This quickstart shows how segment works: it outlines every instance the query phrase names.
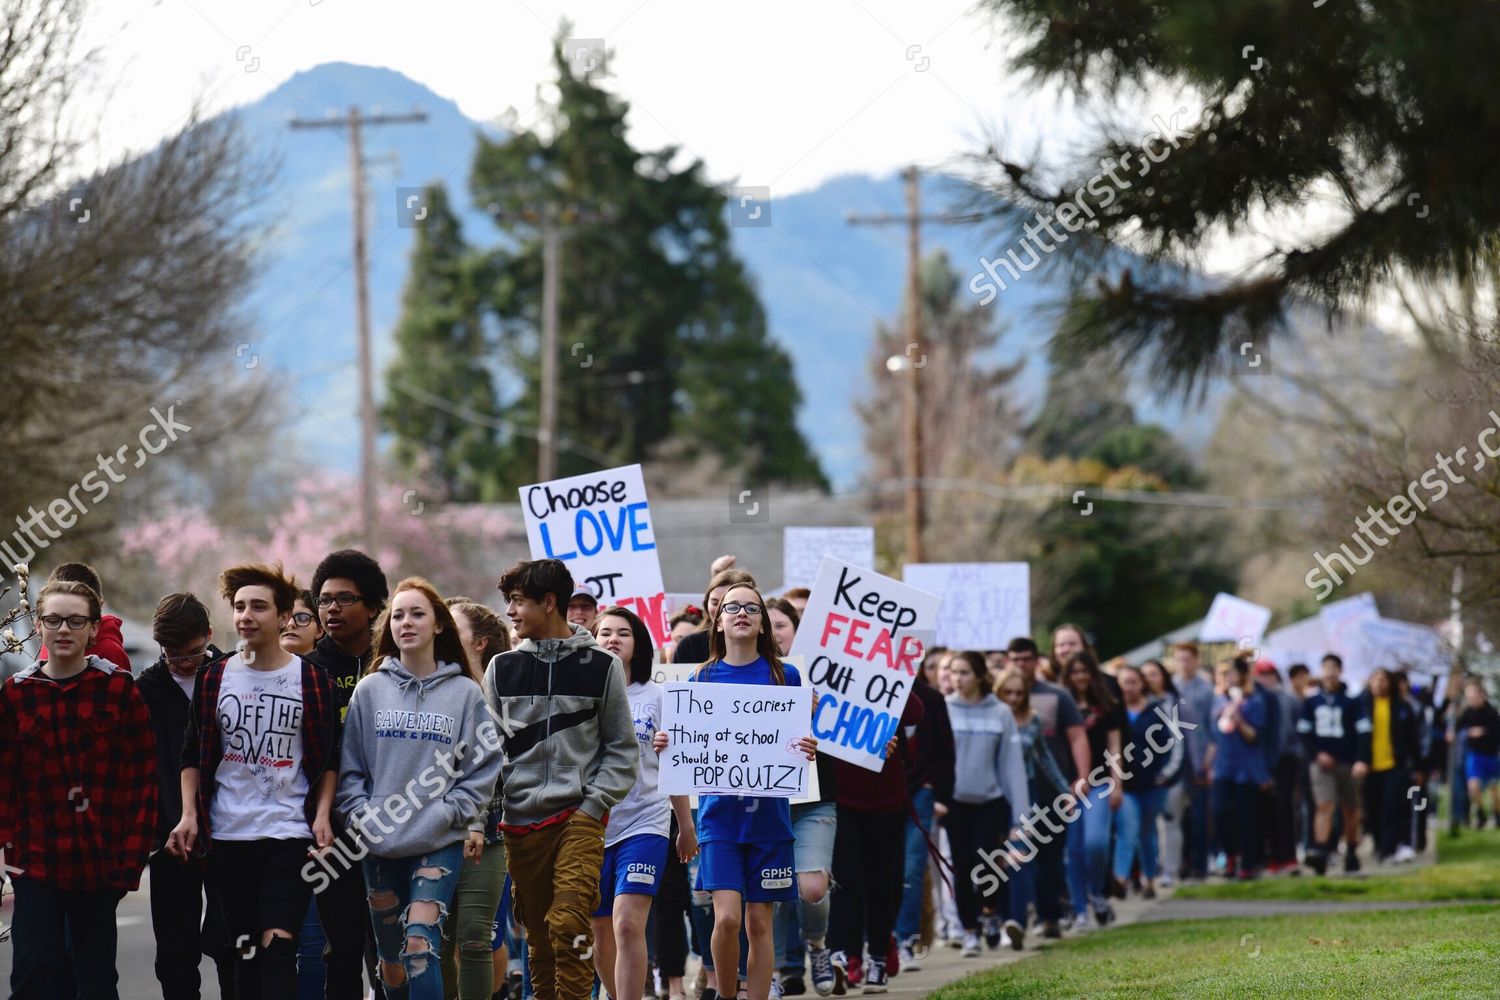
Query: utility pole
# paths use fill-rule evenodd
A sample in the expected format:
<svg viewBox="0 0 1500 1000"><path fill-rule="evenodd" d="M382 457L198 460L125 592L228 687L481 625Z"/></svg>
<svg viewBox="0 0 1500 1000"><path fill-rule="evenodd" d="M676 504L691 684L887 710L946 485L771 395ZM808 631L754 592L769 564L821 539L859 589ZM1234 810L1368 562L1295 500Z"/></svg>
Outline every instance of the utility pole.
<svg viewBox="0 0 1500 1000"><path fill-rule="evenodd" d="M366 545L373 544L375 513L375 449L376 427L373 388L373 366L369 314L366 207L362 129L366 126L425 123L428 117L425 112L418 111L400 114L365 114L352 105L345 116L332 116L321 119L291 119L290 126L296 129L347 128L350 146L354 233L353 244L356 296L357 348L359 379L359 415L361 426L360 478L361 482L360 506L362 535Z"/></svg>
<svg viewBox="0 0 1500 1000"><path fill-rule="evenodd" d="M846 211L846 221L852 225L869 224L875 225L904 224L907 228L906 319L907 343L903 357L889 359L888 368L892 371L906 370L904 427L905 433L905 506L906 564L924 562L923 532L925 523L925 498L922 491L923 466L922 443L922 385L918 370L926 364L926 351L921 322L920 253L921 226L923 222L954 223L976 221L977 215L942 213L924 216L920 212L920 169L914 165L903 171L907 211L903 216L884 213L861 215Z"/></svg>

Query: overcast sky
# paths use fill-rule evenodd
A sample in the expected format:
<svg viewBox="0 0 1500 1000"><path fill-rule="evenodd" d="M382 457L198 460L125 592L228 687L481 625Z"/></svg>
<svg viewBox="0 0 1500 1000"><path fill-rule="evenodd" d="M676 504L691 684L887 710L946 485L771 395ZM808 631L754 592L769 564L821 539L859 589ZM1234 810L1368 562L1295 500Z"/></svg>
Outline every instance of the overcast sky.
<svg viewBox="0 0 1500 1000"><path fill-rule="evenodd" d="M1004 34L992 19L972 12L972 0L769 0L753 5L674 0L497 0L402 0L96 0L87 41L105 49L104 89L92 102L106 107L105 150L146 149L181 123L195 94L216 111L256 100L302 69L337 60L394 68L454 101L472 118L492 120L514 106L523 126L535 119L536 85L550 78L549 43L563 17L572 21L574 38L603 38L614 53L608 67L612 86L632 103L631 139L641 149L675 143L705 160L715 180L772 186L772 197L808 189L841 172L887 172L914 161L936 168L975 148L983 131L1000 126L1024 148L1071 125L1071 116L1051 98L1026 94L1003 71Z"/></svg>

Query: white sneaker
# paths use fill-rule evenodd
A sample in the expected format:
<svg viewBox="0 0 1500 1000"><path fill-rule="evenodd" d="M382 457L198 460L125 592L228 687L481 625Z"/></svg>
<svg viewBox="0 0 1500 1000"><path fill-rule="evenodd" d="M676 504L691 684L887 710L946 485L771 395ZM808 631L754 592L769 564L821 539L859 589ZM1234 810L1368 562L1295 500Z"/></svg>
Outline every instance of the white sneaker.
<svg viewBox="0 0 1500 1000"><path fill-rule="evenodd" d="M966 932L964 936L961 954L962 957L978 957L981 953L981 948L978 934L973 932Z"/></svg>
<svg viewBox="0 0 1500 1000"><path fill-rule="evenodd" d="M1096 928L1096 924L1091 919L1086 912L1085 914L1076 915L1071 926L1071 932L1078 934L1082 934L1090 931Z"/></svg>
<svg viewBox="0 0 1500 1000"><path fill-rule="evenodd" d="M1412 847L1403 844L1398 846L1393 857L1393 861L1397 863L1410 863L1415 860L1416 854Z"/></svg>
<svg viewBox="0 0 1500 1000"><path fill-rule="evenodd" d="M1157 881L1157 887L1161 889L1171 888L1176 882L1170 874L1162 874Z"/></svg>
<svg viewBox="0 0 1500 1000"><path fill-rule="evenodd" d="M902 943L899 947L900 969L904 971L921 971L921 961L917 956L909 943Z"/></svg>

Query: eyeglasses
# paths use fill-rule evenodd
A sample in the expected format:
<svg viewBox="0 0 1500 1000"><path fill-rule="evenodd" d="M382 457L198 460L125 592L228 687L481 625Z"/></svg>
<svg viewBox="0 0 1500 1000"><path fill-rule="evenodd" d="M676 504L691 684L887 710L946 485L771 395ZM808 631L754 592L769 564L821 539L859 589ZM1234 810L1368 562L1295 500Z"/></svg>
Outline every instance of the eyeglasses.
<svg viewBox="0 0 1500 1000"><path fill-rule="evenodd" d="M176 655L170 654L164 647L160 647L163 661L170 665L175 664L188 665L200 661L207 653L207 646L206 642L203 646L189 653Z"/></svg>
<svg viewBox="0 0 1500 1000"><path fill-rule="evenodd" d="M755 603L747 603L731 602L729 603L721 604L719 609L721 613L733 615L743 612L749 615L754 616L760 615L763 610L762 605Z"/></svg>
<svg viewBox="0 0 1500 1000"><path fill-rule="evenodd" d="M41 625L50 630L56 630L61 628L65 622L70 630L77 631L98 620L93 617L81 615L66 616L50 615L45 615L40 618Z"/></svg>
<svg viewBox="0 0 1500 1000"><path fill-rule="evenodd" d="M289 623L304 628L313 624L316 619L314 615L308 612L295 612L290 616Z"/></svg>
<svg viewBox="0 0 1500 1000"><path fill-rule="evenodd" d="M341 607L351 607L354 603L363 601L362 596L347 592L343 592L335 595L320 595L317 599L317 606L321 609L329 608L336 604Z"/></svg>

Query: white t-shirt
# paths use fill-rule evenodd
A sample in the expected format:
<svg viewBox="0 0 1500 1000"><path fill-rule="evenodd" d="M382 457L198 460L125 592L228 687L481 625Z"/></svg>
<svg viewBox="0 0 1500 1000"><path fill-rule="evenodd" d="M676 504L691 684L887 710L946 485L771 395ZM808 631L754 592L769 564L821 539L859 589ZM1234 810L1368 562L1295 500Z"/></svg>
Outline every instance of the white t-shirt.
<svg viewBox="0 0 1500 1000"><path fill-rule="evenodd" d="M288 665L273 671L251 670L236 653L226 664L217 707L224 756L216 771L217 788L211 804L211 833L214 839L235 840L278 839L310 839L312 834L303 809L310 787L303 768L302 702L302 662L295 654Z"/></svg>
<svg viewBox="0 0 1500 1000"><path fill-rule="evenodd" d="M668 835L670 830L670 803L667 796L659 791L659 759L652 746L653 736L660 728L663 692L661 686L653 682L628 684L627 691L638 745L640 765L637 780L624 799L610 811L604 845L609 846L630 837L645 834Z"/></svg>
<svg viewBox="0 0 1500 1000"><path fill-rule="evenodd" d="M191 700L194 692L196 675L182 676L169 670L168 672L171 677L183 691L186 696Z"/></svg>

